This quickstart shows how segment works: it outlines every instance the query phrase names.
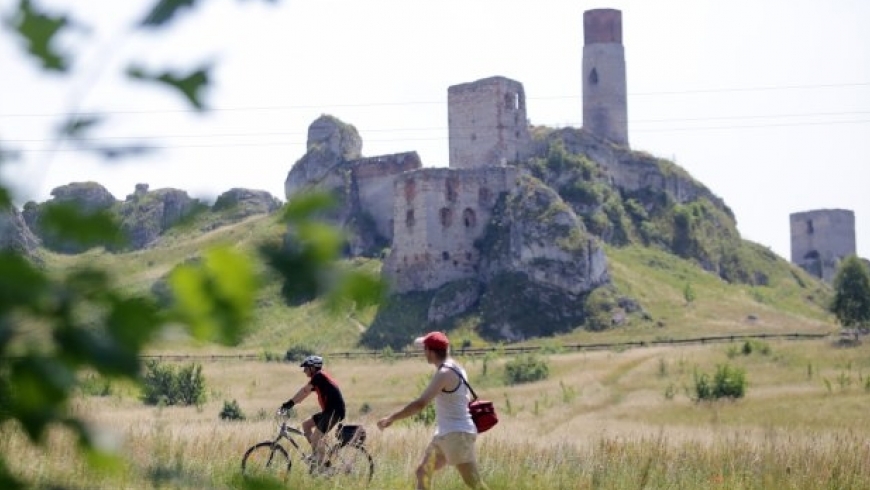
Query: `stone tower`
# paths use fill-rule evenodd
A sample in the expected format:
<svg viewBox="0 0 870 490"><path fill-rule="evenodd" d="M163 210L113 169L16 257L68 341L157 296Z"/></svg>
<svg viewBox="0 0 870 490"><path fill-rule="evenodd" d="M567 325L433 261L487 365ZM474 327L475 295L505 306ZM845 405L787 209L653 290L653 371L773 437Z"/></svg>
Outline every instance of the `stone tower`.
<svg viewBox="0 0 870 490"><path fill-rule="evenodd" d="M526 113L526 101L522 83L502 77L496 76L468 83L450 86L448 92L449 158L449 167L466 169L493 166L502 166L509 162L516 161L527 156L530 145L530 138Z"/></svg>
<svg viewBox="0 0 870 490"><path fill-rule="evenodd" d="M823 209L790 214L791 244L791 262L829 283L833 280L840 260L847 256L856 254L855 214L850 210L836 209Z"/></svg>
<svg viewBox="0 0 870 490"><path fill-rule="evenodd" d="M613 9L596 9L584 12L583 86L583 127L592 133L620 145L628 147L626 66L622 41L622 32L621 11Z"/></svg>

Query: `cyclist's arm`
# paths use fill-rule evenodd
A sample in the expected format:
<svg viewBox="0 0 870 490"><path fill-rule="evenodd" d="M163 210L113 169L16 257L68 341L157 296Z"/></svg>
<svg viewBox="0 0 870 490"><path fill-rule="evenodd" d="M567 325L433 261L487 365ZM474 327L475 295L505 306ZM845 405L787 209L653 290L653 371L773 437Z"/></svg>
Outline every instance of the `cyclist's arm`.
<svg viewBox="0 0 870 490"><path fill-rule="evenodd" d="M285 403L285 406L291 402L293 402L292 405L300 403L312 393L314 389L310 383L308 383L298 390L296 394Z"/></svg>
<svg viewBox="0 0 870 490"><path fill-rule="evenodd" d="M439 371L433 377L429 384L420 396L396 412L382 419L377 424L381 428L391 425L394 421L409 417L421 411L436 397L439 392L447 386L450 379L450 373L443 371Z"/></svg>

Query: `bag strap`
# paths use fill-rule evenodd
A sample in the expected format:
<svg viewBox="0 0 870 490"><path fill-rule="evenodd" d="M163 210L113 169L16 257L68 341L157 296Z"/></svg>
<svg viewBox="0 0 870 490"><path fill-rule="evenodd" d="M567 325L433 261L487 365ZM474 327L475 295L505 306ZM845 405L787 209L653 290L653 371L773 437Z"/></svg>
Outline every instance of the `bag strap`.
<svg viewBox="0 0 870 490"><path fill-rule="evenodd" d="M462 381L467 387L471 393L474 401L479 399L476 393L468 382L462 374L460 370L453 366L444 363L440 366L446 367L454 371L459 377Z"/></svg>

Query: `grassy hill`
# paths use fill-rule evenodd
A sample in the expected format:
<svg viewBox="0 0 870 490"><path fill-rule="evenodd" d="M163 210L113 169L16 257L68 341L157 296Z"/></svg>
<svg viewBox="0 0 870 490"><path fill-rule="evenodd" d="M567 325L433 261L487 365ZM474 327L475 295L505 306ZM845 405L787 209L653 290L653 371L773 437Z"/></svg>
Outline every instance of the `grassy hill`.
<svg viewBox="0 0 870 490"><path fill-rule="evenodd" d="M831 294L830 288L762 247L748 242L744 245L753 254L756 265L769 279L765 286L730 284L692 262L657 249L635 245L606 248L613 281L619 293L637 301L645 315L630 317L626 325L599 332L589 332L581 329L553 338L533 340L525 344L546 344L568 342L598 342L679 338L730 333L830 332L836 329L832 316L823 309ZM274 215L260 215L232 224L214 227L220 218L207 213L174 228L150 248L126 253L112 253L98 249L79 255L61 255L42 250L39 255L49 270L62 271L85 264L100 265L115 274L118 286L127 291L146 294L177 265L196 257L208 247L229 244L256 257L259 242L281 240L285 228ZM250 332L238 349L247 352L265 352L281 355L291 347L303 347L322 352L357 350L360 335L375 317L376 309L340 314L329 314L316 302L290 308L281 298L278 278L263 265L260 269L261 287ZM215 346L194 344L182 336L168 336L152 348L160 352L217 352L226 350ZM487 346L486 342L474 333L474 318L465 321L451 335L455 340L467 340L475 347ZM380 266L379 260L357 258L347 262L348 266L378 273Z"/></svg>

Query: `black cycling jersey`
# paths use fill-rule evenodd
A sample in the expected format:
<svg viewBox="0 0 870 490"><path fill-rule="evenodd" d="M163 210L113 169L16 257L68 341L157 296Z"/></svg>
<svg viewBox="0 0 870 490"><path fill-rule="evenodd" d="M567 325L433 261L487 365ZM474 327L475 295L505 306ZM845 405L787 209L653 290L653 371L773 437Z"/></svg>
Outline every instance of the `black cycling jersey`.
<svg viewBox="0 0 870 490"><path fill-rule="evenodd" d="M341 392L337 384L328 374L323 371L318 371L311 376L310 383L317 395L321 409L325 412L330 411L334 411L344 415L345 411L345 403Z"/></svg>

